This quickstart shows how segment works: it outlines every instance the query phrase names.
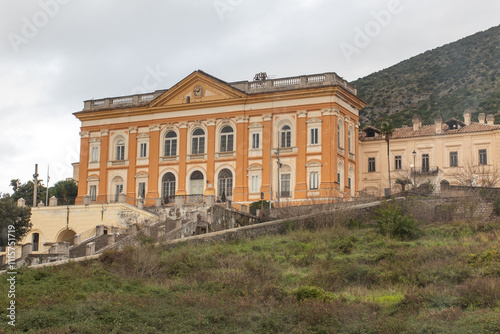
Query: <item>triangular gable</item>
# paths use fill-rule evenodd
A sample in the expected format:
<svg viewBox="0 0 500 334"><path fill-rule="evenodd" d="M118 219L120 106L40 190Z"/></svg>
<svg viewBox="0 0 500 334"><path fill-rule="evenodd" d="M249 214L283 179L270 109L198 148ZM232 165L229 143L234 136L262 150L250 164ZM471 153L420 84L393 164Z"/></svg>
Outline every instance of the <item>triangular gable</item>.
<svg viewBox="0 0 500 334"><path fill-rule="evenodd" d="M192 73L161 95L151 102L150 107L154 107L192 103L207 102L242 98L247 97L245 93L231 86L227 83L203 72L199 70Z"/></svg>

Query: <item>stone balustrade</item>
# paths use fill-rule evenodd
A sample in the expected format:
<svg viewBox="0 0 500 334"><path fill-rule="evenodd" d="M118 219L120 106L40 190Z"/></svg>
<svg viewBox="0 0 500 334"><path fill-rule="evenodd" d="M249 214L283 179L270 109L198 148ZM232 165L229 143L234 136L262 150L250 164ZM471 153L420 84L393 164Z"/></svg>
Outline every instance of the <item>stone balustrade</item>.
<svg viewBox="0 0 500 334"><path fill-rule="evenodd" d="M271 79L256 81L242 81L229 83L229 85L250 94L255 93L271 92L312 87L331 86L338 86L342 87L351 93L357 96L357 89L335 73L331 72L328 73L291 77ZM146 105L153 100L165 92L167 90L160 90L152 93L140 94L94 100L88 100L84 102L84 111L125 107L132 107Z"/></svg>

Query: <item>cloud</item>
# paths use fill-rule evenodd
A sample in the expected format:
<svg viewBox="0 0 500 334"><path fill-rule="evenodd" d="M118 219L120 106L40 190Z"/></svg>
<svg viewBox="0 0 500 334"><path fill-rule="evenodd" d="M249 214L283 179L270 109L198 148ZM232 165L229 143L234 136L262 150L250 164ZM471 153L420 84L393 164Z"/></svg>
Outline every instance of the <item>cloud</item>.
<svg viewBox="0 0 500 334"><path fill-rule="evenodd" d="M201 69L226 81L252 80L254 74L261 71L280 77L334 71L348 80L354 80L417 54L498 24L496 13L500 12L500 2L491 0L465 1L400 0L404 10L348 65L339 47L342 42L352 42L356 27L363 28L368 21L373 19L372 12L385 9L392 0L333 1L319 0L219 0L229 5L222 19L214 7L214 1L148 0L141 1L95 0L80 1L60 0L0 1L0 69L2 98L0 104L0 192L11 191L8 185L11 178L31 179L35 162L40 165L41 175L48 164L59 166L57 178L71 177L70 161L77 160L75 154L79 149L79 121L71 114L82 109L84 100L130 94L134 87L141 85L149 69L160 68L162 72L168 72L156 86L161 89L169 88L194 70ZM39 26L33 36L24 36L25 25L46 13L45 6L58 2L59 6L44 24ZM24 37L28 42L20 44L17 54L8 37L12 33Z"/></svg>

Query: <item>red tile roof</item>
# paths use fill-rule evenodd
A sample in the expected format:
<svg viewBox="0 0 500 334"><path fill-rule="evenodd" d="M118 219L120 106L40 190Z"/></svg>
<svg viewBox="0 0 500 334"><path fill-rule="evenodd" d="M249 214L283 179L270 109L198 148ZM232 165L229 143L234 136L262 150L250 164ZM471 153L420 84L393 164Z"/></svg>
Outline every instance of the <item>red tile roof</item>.
<svg viewBox="0 0 500 334"><path fill-rule="evenodd" d="M454 134L458 134L480 132L500 130L500 125L496 124L491 125L489 124L472 123L469 125L464 126L458 129L450 129L446 123L443 123L442 129L441 133L436 133L435 129L435 125L429 125L423 126L418 130L413 132L413 127L404 127L395 129L391 139L410 138L418 137L435 136L440 136ZM362 141L369 141L384 140L384 137L380 134L376 134L375 137L367 137L365 132L360 131L359 138Z"/></svg>

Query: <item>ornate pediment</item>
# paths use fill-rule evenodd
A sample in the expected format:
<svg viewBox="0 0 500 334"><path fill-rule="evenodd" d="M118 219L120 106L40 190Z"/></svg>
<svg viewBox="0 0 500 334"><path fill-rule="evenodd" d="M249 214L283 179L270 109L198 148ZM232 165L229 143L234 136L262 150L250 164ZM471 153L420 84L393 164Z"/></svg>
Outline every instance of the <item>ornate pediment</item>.
<svg viewBox="0 0 500 334"><path fill-rule="evenodd" d="M233 99L237 99L246 97L246 93L234 88L225 82L198 70L194 72L185 78L151 102L150 107L156 107L187 104L205 102L212 102Z"/></svg>
<svg viewBox="0 0 500 334"><path fill-rule="evenodd" d="M307 163L306 162L306 167L320 167L322 166L321 162L320 162L316 160L312 160Z"/></svg>

